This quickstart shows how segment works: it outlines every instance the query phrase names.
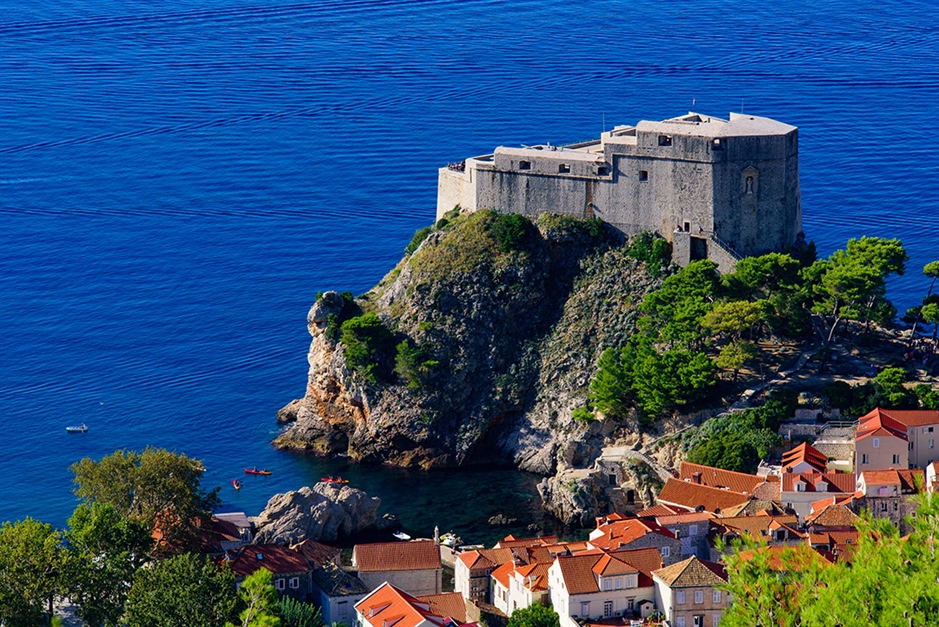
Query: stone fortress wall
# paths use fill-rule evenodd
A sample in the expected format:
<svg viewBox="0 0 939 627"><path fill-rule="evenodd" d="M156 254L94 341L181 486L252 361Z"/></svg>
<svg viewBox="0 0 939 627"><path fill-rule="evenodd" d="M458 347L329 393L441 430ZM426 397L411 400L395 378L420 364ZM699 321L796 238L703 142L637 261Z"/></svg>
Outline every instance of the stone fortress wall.
<svg viewBox="0 0 939 627"><path fill-rule="evenodd" d="M732 113L727 120L691 113L661 122L641 121L634 126L621 126L602 134L599 140L561 147L548 145L497 148L493 154L476 157L439 170L437 218L458 205L467 210L491 209L505 213L518 213L533 218L546 210L584 218L599 217L625 234L654 230L673 243L674 259L683 265L694 259L710 258L727 272L739 257L784 249L795 242L802 226L798 165L798 128L768 118Z"/></svg>

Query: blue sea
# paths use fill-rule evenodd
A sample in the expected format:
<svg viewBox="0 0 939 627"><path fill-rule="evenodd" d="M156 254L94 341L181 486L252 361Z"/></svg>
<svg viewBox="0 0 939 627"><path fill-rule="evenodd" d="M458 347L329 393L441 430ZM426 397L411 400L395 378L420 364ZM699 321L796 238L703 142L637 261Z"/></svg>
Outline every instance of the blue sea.
<svg viewBox="0 0 939 627"><path fill-rule="evenodd" d="M534 477L497 468L427 474L308 458L274 451L275 410L304 393L307 367L306 313L319 289L365 291L396 263L414 231L434 220L437 167L505 144L576 141L597 136L605 127L697 111L718 116L741 110L800 126L804 228L823 256L862 234L902 238L911 256L907 274L891 282L889 295L901 310L917 303L928 286L919 270L939 255L939 165L935 124L939 114L939 3L880 0L744 3L726 0L626 1L333 0L298 3L268 1L2 0L0 15L0 521L35 517L62 527L75 505L68 465L86 456L98 458L121 448L165 447L204 460L206 487L221 486L226 508L258 514L270 496L339 473L375 495L415 533L454 529L468 539L491 540L485 518L499 512L535 519ZM246 466L269 467L271 477L244 477ZM67 435L64 426L85 422L86 435ZM228 484L235 477L245 480L239 493Z"/></svg>

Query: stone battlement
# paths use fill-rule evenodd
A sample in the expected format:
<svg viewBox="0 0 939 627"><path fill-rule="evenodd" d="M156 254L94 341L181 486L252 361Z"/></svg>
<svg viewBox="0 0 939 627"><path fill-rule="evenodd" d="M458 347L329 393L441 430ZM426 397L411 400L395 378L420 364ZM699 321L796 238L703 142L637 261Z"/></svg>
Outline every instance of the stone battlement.
<svg viewBox="0 0 939 627"><path fill-rule="evenodd" d="M801 230L801 207L798 168L798 128L771 119L734 113L726 120L694 113L683 116L661 121L641 121L633 126L618 126L595 140L562 147L543 145L498 148L491 154L469 158L458 168L441 168L438 179L437 218L458 205L467 210L491 209L504 213L518 213L533 218L546 211L586 218L598 217L626 234L654 230L673 243L676 261L684 265L695 259L712 258L725 271L732 269L738 257L782 250L794 243Z"/></svg>

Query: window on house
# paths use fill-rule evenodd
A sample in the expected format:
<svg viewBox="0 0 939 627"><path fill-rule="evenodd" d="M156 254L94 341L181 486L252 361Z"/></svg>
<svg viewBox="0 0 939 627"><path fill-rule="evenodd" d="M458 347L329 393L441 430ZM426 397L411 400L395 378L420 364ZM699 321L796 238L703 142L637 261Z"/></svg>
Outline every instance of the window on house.
<svg viewBox="0 0 939 627"><path fill-rule="evenodd" d="M581 616L584 617L589 617L590 609L590 602L581 602Z"/></svg>
<svg viewBox="0 0 939 627"><path fill-rule="evenodd" d="M899 454L893 454L892 457L892 463L895 464L899 464L900 460L900 458Z"/></svg>
<svg viewBox="0 0 939 627"><path fill-rule="evenodd" d="M704 595L702 590L697 590L695 591L694 592L694 603L697 604L702 604Z"/></svg>
<svg viewBox="0 0 939 627"><path fill-rule="evenodd" d="M686 627L685 622L685 618L686 617L680 616L676 618L676 627Z"/></svg>
<svg viewBox="0 0 939 627"><path fill-rule="evenodd" d="M299 577L294 577L290 579L289 583L289 587L292 589L298 589L300 584L299 583Z"/></svg>
<svg viewBox="0 0 939 627"><path fill-rule="evenodd" d="M570 173L570 165L568 164L559 164L558 168L558 172L561 173Z"/></svg>
<svg viewBox="0 0 939 627"><path fill-rule="evenodd" d="M720 619L721 618L720 614L713 614L712 617L712 627L719 627Z"/></svg>
<svg viewBox="0 0 939 627"><path fill-rule="evenodd" d="M676 593L676 604L682 605L685 604L685 591L683 590L678 590Z"/></svg>
<svg viewBox="0 0 939 627"><path fill-rule="evenodd" d="M929 441L928 439L928 447L929 449L933 449L934 447L934 440L930 439Z"/></svg>
<svg viewBox="0 0 939 627"><path fill-rule="evenodd" d="M615 583L615 587L618 591L619 590L623 588L623 582L622 578L616 578Z"/></svg>
<svg viewBox="0 0 939 627"><path fill-rule="evenodd" d="M721 595L721 590L715 589L713 591L712 598L712 602L715 603L720 603L722 594Z"/></svg>
<svg viewBox="0 0 939 627"><path fill-rule="evenodd" d="M862 455L862 459L861 463L864 464L869 464L869 455L865 453L863 454Z"/></svg>
<svg viewBox="0 0 939 627"><path fill-rule="evenodd" d="M895 502L894 504L894 508L893 508L895 512L898 511L898 503Z"/></svg>
<svg viewBox="0 0 939 627"><path fill-rule="evenodd" d="M637 586L635 577L629 575L626 579L626 587L629 588L633 588Z"/></svg>
<svg viewBox="0 0 939 627"><path fill-rule="evenodd" d="M672 146L672 137L669 135L658 135L658 146Z"/></svg>
<svg viewBox="0 0 939 627"><path fill-rule="evenodd" d="M721 138L716 138L712 140L712 150L716 151L720 151L724 149L724 144Z"/></svg>
<svg viewBox="0 0 939 627"><path fill-rule="evenodd" d="M519 170L530 170L531 168L531 162L529 161L524 161L524 160L519 162L518 167Z"/></svg>
<svg viewBox="0 0 939 627"><path fill-rule="evenodd" d="M275 588L278 590L284 590L285 588L285 580L281 578L279 578L274 581Z"/></svg>
<svg viewBox="0 0 939 627"><path fill-rule="evenodd" d="M796 491L799 492L804 492L805 490L805 484L801 482L797 482L796 485Z"/></svg>
<svg viewBox="0 0 939 627"><path fill-rule="evenodd" d="M670 555L670 547L666 546L661 548L661 554L664 558L668 558Z"/></svg>
<svg viewBox="0 0 939 627"><path fill-rule="evenodd" d="M693 627L704 627L704 616L702 615L695 615L691 618L693 618Z"/></svg>
<svg viewBox="0 0 939 627"><path fill-rule="evenodd" d="M603 589L606 590L611 590L612 588L612 580L608 578L605 578L603 584Z"/></svg>
<svg viewBox="0 0 939 627"><path fill-rule="evenodd" d="M913 442L909 442L908 446L908 450L912 451L914 447L914 446Z"/></svg>
<svg viewBox="0 0 939 627"><path fill-rule="evenodd" d="M603 613L604 618L609 618L613 616L613 602L609 600L605 601L604 600Z"/></svg>
<svg viewBox="0 0 939 627"><path fill-rule="evenodd" d="M879 438L873 438L873 448L879 448Z"/></svg>
<svg viewBox="0 0 939 627"><path fill-rule="evenodd" d="M632 611L635 607L635 600L631 598L627 600L627 609Z"/></svg>
<svg viewBox="0 0 939 627"><path fill-rule="evenodd" d="M605 176L609 174L609 168L606 166L598 166L597 171L597 175L600 176Z"/></svg>
<svg viewBox="0 0 939 627"><path fill-rule="evenodd" d="M934 427L928 427L927 433L933 433L934 431Z"/></svg>
<svg viewBox="0 0 939 627"><path fill-rule="evenodd" d="M885 512L883 511L887 511L887 503L885 502L881 502L880 505L880 511Z"/></svg>
<svg viewBox="0 0 939 627"><path fill-rule="evenodd" d="M639 181L647 181L649 177L648 176L648 171L643 170L639 170Z"/></svg>

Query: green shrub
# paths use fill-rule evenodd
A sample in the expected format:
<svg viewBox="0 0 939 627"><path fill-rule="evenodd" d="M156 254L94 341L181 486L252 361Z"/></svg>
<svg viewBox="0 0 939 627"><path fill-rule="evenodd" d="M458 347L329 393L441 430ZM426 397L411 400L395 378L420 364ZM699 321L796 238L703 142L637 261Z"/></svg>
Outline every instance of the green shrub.
<svg viewBox="0 0 939 627"><path fill-rule="evenodd" d="M346 346L345 356L347 365L355 372L370 382L375 383L381 378L386 378L386 369L383 365L393 348L393 335L384 325L379 317L372 312L350 319L341 324L341 341Z"/></svg>
<svg viewBox="0 0 939 627"><path fill-rule="evenodd" d="M501 252L509 252L521 249L526 232L529 221L523 216L519 214L511 213L498 216L493 228L494 234Z"/></svg>
<svg viewBox="0 0 939 627"><path fill-rule="evenodd" d="M449 223L449 222L446 218L442 218L436 222L435 227L436 230L440 230L446 227Z"/></svg>
<svg viewBox="0 0 939 627"><path fill-rule="evenodd" d="M596 418L592 410L586 407L579 407L573 411L572 416L574 420L585 423L595 422Z"/></svg>
<svg viewBox="0 0 939 627"><path fill-rule="evenodd" d="M425 227L416 231L411 241L405 249L405 254L409 255L414 253L420 245L432 231L432 227Z"/></svg>

